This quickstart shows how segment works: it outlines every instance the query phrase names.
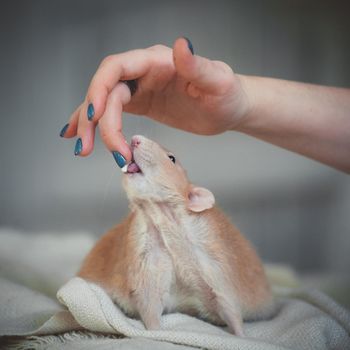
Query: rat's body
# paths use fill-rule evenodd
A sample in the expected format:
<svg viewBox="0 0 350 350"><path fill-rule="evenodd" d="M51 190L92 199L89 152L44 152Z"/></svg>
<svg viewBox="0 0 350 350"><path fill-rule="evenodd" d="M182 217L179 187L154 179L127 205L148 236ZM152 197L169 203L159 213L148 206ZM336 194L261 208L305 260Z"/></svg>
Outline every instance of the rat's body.
<svg viewBox="0 0 350 350"><path fill-rule="evenodd" d="M124 175L124 186L130 200L131 213L123 222L103 236L97 243L85 260L78 275L86 279L100 284L127 314L140 317L148 329L158 329L161 314L177 311L201 317L217 324L227 324L232 332L242 336L242 319L254 319L266 316L271 310L272 298L262 265L254 250L249 243L229 221L221 211L213 206L214 198L208 190L194 186L188 182L185 172L179 164L174 164L173 156L155 143L141 136L134 136L132 145L135 162L130 167L131 172Z"/></svg>

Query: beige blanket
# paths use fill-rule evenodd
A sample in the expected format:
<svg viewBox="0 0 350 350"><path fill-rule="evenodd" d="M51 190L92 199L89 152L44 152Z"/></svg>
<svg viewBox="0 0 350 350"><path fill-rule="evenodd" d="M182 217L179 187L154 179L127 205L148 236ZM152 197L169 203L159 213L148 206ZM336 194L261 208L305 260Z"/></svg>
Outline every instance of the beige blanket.
<svg viewBox="0 0 350 350"><path fill-rule="evenodd" d="M5 348L32 349L113 349L189 349L198 348L223 350L232 349L350 349L350 312L319 291L290 288L277 288L278 300L278 310L272 319L259 322L245 323L244 328L247 337L241 338L231 335L224 329L183 314L171 314L162 316L161 331L147 331L140 321L131 319L125 316L100 287L76 277L69 279L77 268L80 261L92 244L93 239L90 235L78 234L63 236L58 234L26 235L13 231L3 230L0 234L0 285L0 340ZM58 302L52 295L55 285L63 283L68 280L57 293ZM20 258L13 252L23 250ZM62 274L62 269L69 271Z"/></svg>

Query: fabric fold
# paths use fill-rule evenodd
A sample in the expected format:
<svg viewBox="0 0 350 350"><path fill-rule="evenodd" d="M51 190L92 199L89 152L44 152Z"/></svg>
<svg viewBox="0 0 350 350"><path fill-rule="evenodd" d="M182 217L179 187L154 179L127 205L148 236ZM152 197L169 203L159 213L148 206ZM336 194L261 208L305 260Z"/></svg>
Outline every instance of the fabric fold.
<svg viewBox="0 0 350 350"><path fill-rule="evenodd" d="M227 332L225 328L218 327L191 316L178 313L162 315L160 330L147 330L141 321L126 316L100 286L78 277L68 278L76 268L83 255L93 242L84 235L79 240L77 236L65 237L65 243L59 235L44 240L50 255L45 250L41 259L37 256L32 261L30 270L23 269L26 260L33 255L24 253L15 274L17 282L10 281L10 270L2 266L16 266L19 257L7 254L5 249L0 248L0 344L6 341L12 344L9 348L30 349L43 347L53 349L111 349L139 349L146 348L170 350L187 350L198 348L213 350L237 349L244 350L282 350L293 349L308 350L345 349L350 348L350 312L323 293L317 290L289 288L274 288L277 302L276 313L271 319L257 322L244 323L245 338L241 338ZM21 243L25 252L25 238L21 239L22 235L11 232L1 235L0 231L1 238L9 242L7 248L12 249L10 243L17 247ZM30 238L30 243L34 250L40 255L44 234L36 238L33 234ZM29 271L34 271L37 277L39 270L43 284L33 286L30 275L24 276ZM61 284L55 299L47 288L48 284L55 285ZM42 260L47 264L47 272L42 265ZM84 249L80 241L85 242Z"/></svg>

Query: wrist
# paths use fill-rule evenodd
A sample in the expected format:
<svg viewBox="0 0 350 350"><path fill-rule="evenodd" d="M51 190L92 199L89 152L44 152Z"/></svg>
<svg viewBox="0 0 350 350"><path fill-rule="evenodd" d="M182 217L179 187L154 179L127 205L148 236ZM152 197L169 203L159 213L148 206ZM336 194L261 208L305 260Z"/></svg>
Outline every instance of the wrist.
<svg viewBox="0 0 350 350"><path fill-rule="evenodd" d="M239 80L239 84L241 89L241 110L237 118L237 113L239 111L235 111L234 116L235 120L231 129L236 131L243 132L247 128L251 121L257 115L256 111L257 105L257 89L256 85L255 77L251 76L236 74L237 79Z"/></svg>

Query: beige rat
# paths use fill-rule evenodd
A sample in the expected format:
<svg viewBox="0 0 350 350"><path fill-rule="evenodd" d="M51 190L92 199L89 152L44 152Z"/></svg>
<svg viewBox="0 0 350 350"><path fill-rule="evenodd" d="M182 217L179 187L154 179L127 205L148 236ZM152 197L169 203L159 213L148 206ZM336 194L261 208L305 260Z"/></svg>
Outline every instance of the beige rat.
<svg viewBox="0 0 350 350"><path fill-rule="evenodd" d="M230 331L238 336L243 336L242 319L259 319L267 316L272 310L272 295L260 260L249 243L218 208L214 206L214 196L208 189L195 186L189 182L186 173L174 155L152 141L142 136L134 136L131 143L133 162L128 165L128 170L123 176L123 184L130 202L130 213L124 221L104 235L97 243L85 259L78 275L83 278L101 285L126 314L141 318L147 329L158 329L162 313L180 312L196 316L219 325L227 325Z"/></svg>

